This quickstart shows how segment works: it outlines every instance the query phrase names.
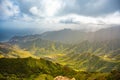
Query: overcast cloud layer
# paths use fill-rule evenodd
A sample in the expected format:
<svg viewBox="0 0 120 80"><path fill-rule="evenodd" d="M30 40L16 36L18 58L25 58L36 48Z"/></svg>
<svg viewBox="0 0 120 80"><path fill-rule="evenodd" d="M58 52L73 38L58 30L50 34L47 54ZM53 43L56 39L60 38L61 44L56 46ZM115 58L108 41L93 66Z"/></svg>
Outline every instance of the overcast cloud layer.
<svg viewBox="0 0 120 80"><path fill-rule="evenodd" d="M120 0L83 0L0 0L0 20L3 25L2 25L4 28L4 25L7 26L6 22L7 23L11 24L13 27L15 24L15 27L19 27L21 26L16 26L16 23L19 24L23 23L23 24L24 25L20 27L27 27L24 23L27 24L33 24L29 27L33 27L34 24L35 25L34 27L44 28L43 27L43 26L47 28L48 27L55 28L51 26L57 24L77 24L75 25L84 24L120 24L120 8L119 3L120 5ZM47 25L45 24L49 24ZM50 24L50 27L49 25Z"/></svg>
<svg viewBox="0 0 120 80"><path fill-rule="evenodd" d="M80 0L0 0L0 29L3 28L18 28L16 29L23 28L33 28L47 30L53 30L67 28L77 29L86 28L97 29L110 26L111 25L120 25L120 0Z"/></svg>

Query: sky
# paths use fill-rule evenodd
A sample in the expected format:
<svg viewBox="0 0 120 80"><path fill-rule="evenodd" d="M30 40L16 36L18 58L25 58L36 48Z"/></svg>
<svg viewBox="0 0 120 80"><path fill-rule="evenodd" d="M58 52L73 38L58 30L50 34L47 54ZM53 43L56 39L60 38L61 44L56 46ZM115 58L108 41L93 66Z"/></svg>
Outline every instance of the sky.
<svg viewBox="0 0 120 80"><path fill-rule="evenodd" d="M25 33L27 34L32 33L41 33L45 31L52 30L57 30L66 28L75 29L89 29L94 31L95 30L112 26L113 25L120 25L120 0L0 0L0 35L1 39L0 40L4 40L2 38L9 36L10 38L13 34L16 35L20 34L21 35Z"/></svg>

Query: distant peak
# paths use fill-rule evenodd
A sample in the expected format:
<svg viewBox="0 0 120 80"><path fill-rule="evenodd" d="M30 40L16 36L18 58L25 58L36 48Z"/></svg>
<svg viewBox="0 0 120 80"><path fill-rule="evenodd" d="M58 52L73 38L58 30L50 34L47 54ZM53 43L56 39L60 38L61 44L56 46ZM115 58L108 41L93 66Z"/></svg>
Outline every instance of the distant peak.
<svg viewBox="0 0 120 80"><path fill-rule="evenodd" d="M65 30L71 30L73 29L67 28L62 29Z"/></svg>

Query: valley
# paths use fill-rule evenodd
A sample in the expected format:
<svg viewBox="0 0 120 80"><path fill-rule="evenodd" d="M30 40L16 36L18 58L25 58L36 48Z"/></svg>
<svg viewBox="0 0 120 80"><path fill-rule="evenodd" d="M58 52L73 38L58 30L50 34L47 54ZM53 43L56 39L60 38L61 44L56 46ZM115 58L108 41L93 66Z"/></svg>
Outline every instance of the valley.
<svg viewBox="0 0 120 80"><path fill-rule="evenodd" d="M119 80L120 78L118 75L120 75L120 47L120 42L119 44L120 38L119 34L120 28L118 27L114 27L112 37L110 38L111 34L110 33L111 28L108 28L104 29L94 32L94 37L87 36L89 32L86 32L82 33L78 31L66 30L65 29L60 31L46 32L42 34L38 35L17 36L12 37L9 41L0 43L0 79L11 80L22 80L20 79L29 80L38 80L37 78L41 77L42 80L52 80L56 78L54 77L60 76L69 77L67 78L78 80L91 80L95 79L100 80ZM81 34L75 37L81 36L80 42L78 38L73 37L78 33ZM107 36L108 37L103 37L103 31ZM70 39L70 37L74 39L74 43L71 43L72 39ZM68 36L69 38L66 37L66 41L64 36ZM93 36L93 32L89 35ZM67 38L70 41L66 42ZM55 33L58 36L54 36ZM75 41L75 39L78 39L78 40ZM59 37L60 39L57 38Z"/></svg>

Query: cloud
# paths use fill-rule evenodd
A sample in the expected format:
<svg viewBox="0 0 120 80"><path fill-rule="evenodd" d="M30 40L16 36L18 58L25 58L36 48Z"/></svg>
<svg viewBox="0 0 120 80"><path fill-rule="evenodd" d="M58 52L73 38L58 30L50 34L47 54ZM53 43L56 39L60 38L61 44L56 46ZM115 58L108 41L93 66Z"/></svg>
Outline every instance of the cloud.
<svg viewBox="0 0 120 80"><path fill-rule="evenodd" d="M15 3L10 1L10 0L2 0L0 3L0 19L4 19L2 20L7 19L11 17L18 16L18 15L20 12L19 6L15 4L13 4Z"/></svg>
<svg viewBox="0 0 120 80"><path fill-rule="evenodd" d="M69 18L68 19L64 19L59 21L60 23L67 24L79 24L79 20L78 22L76 21L73 20L75 19Z"/></svg>
<svg viewBox="0 0 120 80"><path fill-rule="evenodd" d="M63 15L72 14L79 14L89 16L98 16L111 13L116 11L120 10L120 7L118 3L120 3L120 1L118 0L88 0L90 1L82 0L64 0L65 5L64 8L58 15L62 15L63 17Z"/></svg>
<svg viewBox="0 0 120 80"><path fill-rule="evenodd" d="M110 24L120 24L120 12L118 11L115 12L106 16L104 16L106 17L101 19L104 21L107 25L107 23Z"/></svg>
<svg viewBox="0 0 120 80"><path fill-rule="evenodd" d="M120 12L118 11L116 11L116 12L102 16L94 17L90 16L86 16L75 14L71 14L57 18L55 19L58 19L57 22L63 23L67 24L65 23L69 24L67 23L74 24L82 24L80 23L85 24L90 24L101 25L99 24L103 25L106 24L110 25L113 24L120 25L120 21L119 23L120 19Z"/></svg>
<svg viewBox="0 0 120 80"><path fill-rule="evenodd" d="M34 19L29 16L25 14L22 14L22 17L17 18L17 20L22 21L29 22L34 21L32 20Z"/></svg>
<svg viewBox="0 0 120 80"><path fill-rule="evenodd" d="M31 10L29 10L33 15L37 15L38 13L39 12L37 7L35 6L29 9Z"/></svg>
<svg viewBox="0 0 120 80"><path fill-rule="evenodd" d="M29 11L34 15L38 17L44 17L44 15L40 9L37 8L39 7L34 6L30 8Z"/></svg>
<svg viewBox="0 0 120 80"><path fill-rule="evenodd" d="M2 13L0 13L0 19L7 19L7 18L16 16L17 17L19 15L25 14L32 17L34 17L32 16L41 18L46 17L54 17L59 16L57 17L61 16L73 14L88 16L100 16L108 14L116 11L120 11L120 8L118 3L120 2L119 0L88 0L90 1L82 0L15 0L17 1L11 0L1 0L0 4L1 9L0 10Z"/></svg>
<svg viewBox="0 0 120 80"><path fill-rule="evenodd" d="M75 28L77 29L81 27L84 28L89 26L90 27L98 28L99 27L106 27L109 25L115 24L116 25L120 25L120 9L118 4L119 2L119 0L88 0L90 1L82 0L16 0L16 3L15 0L1 0L0 3L0 21L3 20L4 24L7 24L2 26L11 26L9 27L15 26L16 28L16 25L23 28L28 26L29 27L37 28L56 29L71 28ZM10 25L8 24L9 22L10 20ZM0 25L1 27L1 23ZM23 25L20 25L21 24Z"/></svg>
<svg viewBox="0 0 120 80"><path fill-rule="evenodd" d="M63 0L46 0L48 1L44 0L42 2L42 6L44 7L44 11L47 17L48 16L54 16L58 11L59 13L59 11L63 6L64 8Z"/></svg>
<svg viewBox="0 0 120 80"><path fill-rule="evenodd" d="M61 9L64 7L64 4L62 0L46 0L48 1L44 0L40 0L42 1L38 4L40 5L32 6L30 7L29 12L33 14L32 15L36 16L37 17L52 17L56 15L59 11Z"/></svg>
<svg viewBox="0 0 120 80"><path fill-rule="evenodd" d="M87 8L90 7L94 8L92 9L97 9L102 8L106 5L109 0L90 0L86 5Z"/></svg>

